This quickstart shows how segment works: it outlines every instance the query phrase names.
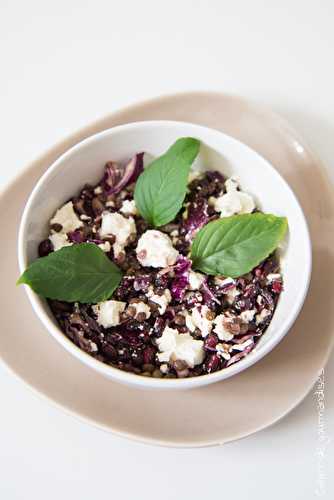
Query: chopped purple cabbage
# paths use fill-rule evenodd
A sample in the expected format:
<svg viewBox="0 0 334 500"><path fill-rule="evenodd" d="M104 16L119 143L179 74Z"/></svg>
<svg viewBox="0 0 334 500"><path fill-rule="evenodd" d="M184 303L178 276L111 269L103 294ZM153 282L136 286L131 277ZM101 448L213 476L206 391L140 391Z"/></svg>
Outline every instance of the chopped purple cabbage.
<svg viewBox="0 0 334 500"><path fill-rule="evenodd" d="M116 194L118 193L129 184L135 182L138 177L143 170L143 159L144 153L137 153L125 166L121 166L117 163L112 161L107 163L105 169L105 174L102 183L103 186L107 195Z"/></svg>
<svg viewBox="0 0 334 500"><path fill-rule="evenodd" d="M83 232L79 230L74 230L76 231L69 232L68 235L69 240L73 243L82 243L85 241L85 237Z"/></svg>
<svg viewBox="0 0 334 500"><path fill-rule="evenodd" d="M206 277L202 284L200 288L203 298L203 303L209 306L210 307L211 306L213 302L219 304L221 303L210 288L207 282L207 277Z"/></svg>
<svg viewBox="0 0 334 500"><path fill-rule="evenodd" d="M243 350L244 351L239 352L230 358L226 364L226 367L230 366L244 357L254 348L255 344L256 343L252 343Z"/></svg>
<svg viewBox="0 0 334 500"><path fill-rule="evenodd" d="M187 287L189 283L189 272L191 268L192 262L185 257L181 256L177 261L174 267L175 277L172 283L171 288L171 293L173 298L178 301L181 301L184 297Z"/></svg>
<svg viewBox="0 0 334 500"><path fill-rule="evenodd" d="M188 209L187 218L184 220L182 230L183 234L185 234L185 239L190 242L194 237L197 232L206 224L207 224L210 218L208 214L208 201L204 198L199 198L195 201L190 203Z"/></svg>

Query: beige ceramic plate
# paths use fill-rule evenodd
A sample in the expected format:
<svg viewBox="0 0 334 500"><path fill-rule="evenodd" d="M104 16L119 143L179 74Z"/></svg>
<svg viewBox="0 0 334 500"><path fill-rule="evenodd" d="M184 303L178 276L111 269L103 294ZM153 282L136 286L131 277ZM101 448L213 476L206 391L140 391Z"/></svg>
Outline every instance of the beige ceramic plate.
<svg viewBox="0 0 334 500"><path fill-rule="evenodd" d="M222 94L206 93L189 93L160 98L142 103L110 115L59 144L33 163L9 186L0 199L0 211L7 243L0 246L2 325L0 339L0 356L6 365L33 389L70 413L109 431L150 443L174 446L200 446L224 443L253 433L273 423L286 414L300 402L311 388L328 357L333 341L334 315L328 314L331 309L330 296L323 292L332 286L334 263L331 233L333 226L334 202L333 194L320 166L289 126L278 117L243 100ZM56 158L76 142L94 133L118 124L148 119L167 119L198 123L221 130L246 143L269 160L287 180L300 200L309 222L313 244L313 274L309 293L303 310L292 330L276 348L260 362L238 375L213 385L183 392L147 391L127 387L108 380L73 358L49 335L35 316L23 289L14 287L18 275L17 256L17 229L24 204L37 179Z"/></svg>

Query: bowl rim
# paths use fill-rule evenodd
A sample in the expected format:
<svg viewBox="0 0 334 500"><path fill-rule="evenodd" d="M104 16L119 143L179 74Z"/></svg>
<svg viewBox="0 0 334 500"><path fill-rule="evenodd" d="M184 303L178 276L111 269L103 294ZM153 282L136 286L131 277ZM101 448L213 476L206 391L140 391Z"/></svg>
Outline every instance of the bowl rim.
<svg viewBox="0 0 334 500"><path fill-rule="evenodd" d="M312 251L310 234L306 218L298 199L288 183L268 160L244 143L227 134L212 128L188 122L171 120L150 120L132 122L112 127L92 135L78 142L63 153L52 163L38 180L30 194L23 211L19 228L18 239L18 259L20 272L23 273L28 264L25 234L31 207L36 196L43 190L45 182L61 164L83 147L98 141L103 137L111 134L140 128L180 126L186 127L194 131L221 136L251 154L279 181L283 183L294 200L298 212L304 226L305 239L303 250L306 262L306 267L300 292L289 314L277 329L275 336L270 339L258 351L257 346L244 358L237 363L213 373L182 379L170 379L147 377L124 371L106 364L94 358L74 344L62 331L59 327L52 323L46 312L46 299L39 296L26 284L24 287L34 311L48 331L65 349L81 361L103 375L117 381L141 388L162 389L184 389L198 387L227 379L243 371L257 362L272 350L283 338L288 332L297 318L303 306L310 283L312 267Z"/></svg>

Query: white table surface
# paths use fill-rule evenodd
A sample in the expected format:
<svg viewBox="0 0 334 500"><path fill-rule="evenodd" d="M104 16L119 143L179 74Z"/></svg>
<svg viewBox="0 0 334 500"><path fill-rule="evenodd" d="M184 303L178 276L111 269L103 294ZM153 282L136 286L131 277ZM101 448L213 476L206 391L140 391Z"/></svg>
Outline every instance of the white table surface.
<svg viewBox="0 0 334 500"><path fill-rule="evenodd" d="M181 90L206 89L221 90L243 95L271 107L282 114L296 127L322 159L333 176L334 99L333 42L334 3L330 0L266 0L182 0L34 1L0 0L0 66L1 188L31 160L57 141L87 123L127 104L149 97ZM276 425L248 438L220 447L190 450L157 448L128 441L103 432L77 421L39 399L0 367L0 500L40 500L114 498L151 500L221 498L244 499L310 499L319 496L333 498L334 488L330 473L334 463L333 443L324 447L324 457L318 455L318 411L316 395L310 394L298 408ZM325 421L327 437L334 439L334 355L325 370ZM325 484L318 484L323 472Z"/></svg>

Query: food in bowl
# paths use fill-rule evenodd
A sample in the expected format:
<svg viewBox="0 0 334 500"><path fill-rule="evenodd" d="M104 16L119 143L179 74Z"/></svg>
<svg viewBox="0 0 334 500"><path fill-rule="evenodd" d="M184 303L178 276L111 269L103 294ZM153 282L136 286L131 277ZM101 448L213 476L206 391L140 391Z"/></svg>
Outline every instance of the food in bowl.
<svg viewBox="0 0 334 500"><path fill-rule="evenodd" d="M39 258L24 272L19 281L30 285L35 292L47 298L51 309L65 335L78 346L96 359L119 369L150 377L169 378L195 377L227 368L249 354L267 329L284 285L276 249L284 237L287 227L286 218L260 213L251 194L241 190L236 178L226 178L217 171L189 171L199 151L199 141L192 138L181 138L168 151L145 168L141 152L124 165L108 161L102 178L96 186L86 185L51 216L49 236L39 244Z"/></svg>

